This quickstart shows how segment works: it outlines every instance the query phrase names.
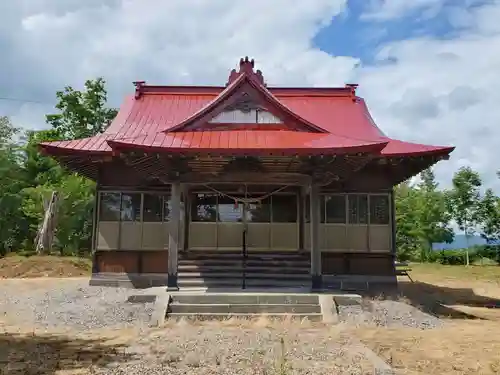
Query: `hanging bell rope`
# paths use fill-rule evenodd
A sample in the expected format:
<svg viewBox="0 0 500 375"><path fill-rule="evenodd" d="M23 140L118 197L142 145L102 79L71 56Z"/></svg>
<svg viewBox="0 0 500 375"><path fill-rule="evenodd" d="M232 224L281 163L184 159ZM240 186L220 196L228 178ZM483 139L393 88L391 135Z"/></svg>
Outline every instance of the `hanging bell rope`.
<svg viewBox="0 0 500 375"><path fill-rule="evenodd" d="M283 186L280 188L276 189L271 192L258 197L254 197L248 198L246 192L246 184L245 187L245 197L237 197L227 194L212 187L208 185L204 185L205 187L214 192L235 201L236 202L234 203L239 202L244 204L255 203L261 204L262 201L271 196L289 187L290 185Z"/></svg>

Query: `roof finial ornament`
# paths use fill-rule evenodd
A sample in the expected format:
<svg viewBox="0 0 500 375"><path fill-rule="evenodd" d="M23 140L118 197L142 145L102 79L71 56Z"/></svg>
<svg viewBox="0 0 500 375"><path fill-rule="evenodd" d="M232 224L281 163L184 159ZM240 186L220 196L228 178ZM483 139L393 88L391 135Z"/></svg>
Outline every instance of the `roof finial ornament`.
<svg viewBox="0 0 500 375"><path fill-rule="evenodd" d="M261 84L265 86L263 74L260 70L254 71L255 62L254 59L250 59L246 56L240 59L239 66L239 71L237 71L234 68L230 73L227 84L225 85L229 85L233 82L240 76L245 73L250 78L257 80Z"/></svg>
<svg viewBox="0 0 500 375"><path fill-rule="evenodd" d="M142 95L143 93L143 89L146 83L145 81L134 81L133 83L135 86L135 99L139 99Z"/></svg>

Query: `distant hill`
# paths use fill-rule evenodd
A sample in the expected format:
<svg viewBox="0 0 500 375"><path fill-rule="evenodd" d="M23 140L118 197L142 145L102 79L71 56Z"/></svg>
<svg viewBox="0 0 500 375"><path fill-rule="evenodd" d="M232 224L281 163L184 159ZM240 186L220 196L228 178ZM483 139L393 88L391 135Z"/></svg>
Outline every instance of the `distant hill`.
<svg viewBox="0 0 500 375"><path fill-rule="evenodd" d="M449 244L445 243L437 243L433 244L433 249L435 250L458 249L467 247L467 243L469 247L479 245L486 245L486 240L481 237L477 235L473 236L469 236L468 241L465 235L461 234L456 234L453 242Z"/></svg>

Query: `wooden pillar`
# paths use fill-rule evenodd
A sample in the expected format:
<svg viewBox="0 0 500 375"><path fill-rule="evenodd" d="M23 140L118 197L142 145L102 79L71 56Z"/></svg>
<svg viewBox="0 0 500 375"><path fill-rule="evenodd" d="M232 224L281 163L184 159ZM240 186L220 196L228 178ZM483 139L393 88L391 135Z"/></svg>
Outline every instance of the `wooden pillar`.
<svg viewBox="0 0 500 375"><path fill-rule="evenodd" d="M189 235L189 224L191 205L191 200L190 191L188 187L189 186L185 186L183 190L184 208L184 219L183 217L184 224L182 233L183 239L183 246L182 251L187 251L188 247Z"/></svg>
<svg viewBox="0 0 500 375"><path fill-rule="evenodd" d="M100 192L97 184L95 191L95 199L93 212L92 241L91 245L92 261L92 274L96 274L99 273L99 269L97 256L96 251L97 253L97 248L98 226L99 214Z"/></svg>
<svg viewBox="0 0 500 375"><path fill-rule="evenodd" d="M298 207L299 229L299 249L300 251L304 251L306 246L305 245L305 214L304 216L305 205L304 196L305 198L304 188L300 187L298 191Z"/></svg>
<svg viewBox="0 0 500 375"><path fill-rule="evenodd" d="M389 200L390 210L390 214L391 236L391 252L394 258L396 255L397 248L396 245L396 225L395 204L395 198L394 189L391 189L390 194Z"/></svg>
<svg viewBox="0 0 500 375"><path fill-rule="evenodd" d="M310 221L311 259L311 266L312 288L314 290L318 290L322 289L321 259L321 252L319 240L320 210L320 205L319 186L311 183L309 192L310 198Z"/></svg>
<svg viewBox="0 0 500 375"><path fill-rule="evenodd" d="M168 257L168 290L178 290L177 274L178 266L179 235L181 209L181 187L179 182L174 182L171 187L171 216L169 228Z"/></svg>

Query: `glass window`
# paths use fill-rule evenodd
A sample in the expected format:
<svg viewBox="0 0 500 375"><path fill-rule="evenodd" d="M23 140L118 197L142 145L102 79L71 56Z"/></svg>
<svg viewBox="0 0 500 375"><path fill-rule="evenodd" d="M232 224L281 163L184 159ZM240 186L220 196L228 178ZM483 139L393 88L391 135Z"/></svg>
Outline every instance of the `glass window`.
<svg viewBox="0 0 500 375"><path fill-rule="evenodd" d="M326 223L339 223L344 224L346 221L346 204L344 195L333 195L329 196L325 196L325 205Z"/></svg>
<svg viewBox="0 0 500 375"><path fill-rule="evenodd" d="M158 194L144 194L143 209L143 222L162 222L162 211L163 197Z"/></svg>
<svg viewBox="0 0 500 375"><path fill-rule="evenodd" d="M247 222L264 223L269 223L271 218L271 198L267 198L258 203L248 203L247 208L246 216Z"/></svg>
<svg viewBox="0 0 500 375"><path fill-rule="evenodd" d="M99 202L100 205L99 210L99 221L120 221L120 205L121 197L120 193L101 192Z"/></svg>
<svg viewBox="0 0 500 375"><path fill-rule="evenodd" d="M389 196L385 195L370 195L370 224L374 224L385 225L389 224L389 220L390 215L389 210Z"/></svg>
<svg viewBox="0 0 500 375"><path fill-rule="evenodd" d="M121 203L121 221L140 221L141 217L141 193L123 193Z"/></svg>
<svg viewBox="0 0 500 375"><path fill-rule="evenodd" d="M272 217L272 222L279 223L293 223L297 222L297 199L296 195L274 195L271 197Z"/></svg>
<svg viewBox="0 0 500 375"><path fill-rule="evenodd" d="M354 194L348 195L349 215L349 224L367 224L368 212L368 199L366 194Z"/></svg>
<svg viewBox="0 0 500 375"><path fill-rule="evenodd" d="M224 196L218 196L218 222L243 222L243 203L234 200L228 197Z"/></svg>
<svg viewBox="0 0 500 375"><path fill-rule="evenodd" d="M215 222L217 215L217 196L213 194L208 194L201 193L193 195L194 197L191 208L191 217L193 222Z"/></svg>

